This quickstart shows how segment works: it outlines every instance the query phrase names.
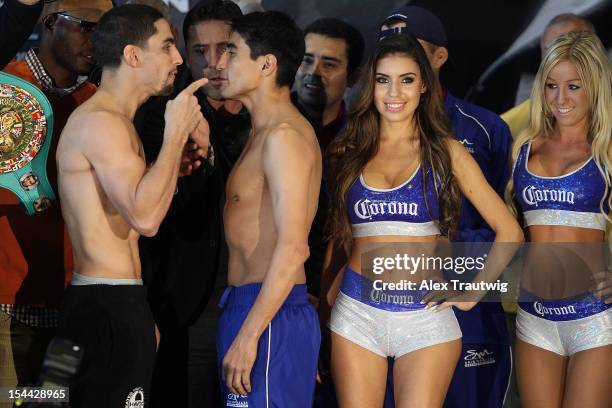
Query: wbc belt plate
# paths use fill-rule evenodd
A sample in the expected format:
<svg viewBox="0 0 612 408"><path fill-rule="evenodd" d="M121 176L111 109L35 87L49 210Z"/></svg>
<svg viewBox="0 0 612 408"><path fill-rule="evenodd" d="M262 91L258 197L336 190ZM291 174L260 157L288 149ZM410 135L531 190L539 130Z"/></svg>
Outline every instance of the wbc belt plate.
<svg viewBox="0 0 612 408"><path fill-rule="evenodd" d="M5 73L0 72L0 187L9 189L19 198L26 212L30 215L43 211L50 206L50 200L56 199L48 179L46 169L47 160L50 146L53 126L53 114L50 103L46 97L37 87L22 79Z"/></svg>

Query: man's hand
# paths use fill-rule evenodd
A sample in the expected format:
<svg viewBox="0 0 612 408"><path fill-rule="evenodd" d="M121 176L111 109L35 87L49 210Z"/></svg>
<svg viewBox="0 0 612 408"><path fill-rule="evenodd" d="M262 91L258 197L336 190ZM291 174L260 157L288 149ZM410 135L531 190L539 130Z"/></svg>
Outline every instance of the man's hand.
<svg viewBox="0 0 612 408"><path fill-rule="evenodd" d="M202 119L197 125L190 135L190 139L196 144L206 153L208 149L208 146L210 142L210 128L208 123L206 119Z"/></svg>
<svg viewBox="0 0 612 408"><path fill-rule="evenodd" d="M28 6L34 5L38 3L39 3L40 0L18 0L18 2Z"/></svg>
<svg viewBox="0 0 612 408"><path fill-rule="evenodd" d="M190 136L191 142L187 142L183 151L183 155L181 159L181 165L179 173L179 177L190 175L201 166L201 157L207 158L208 149L210 140L210 130L208 122L203 118L198 124Z"/></svg>
<svg viewBox="0 0 612 408"><path fill-rule="evenodd" d="M166 126L164 134L164 139L170 137L177 140L183 145L186 141L188 136L195 131L198 126L203 130L208 128L208 124L205 126L199 122L207 122L204 118L197 98L193 93L208 82L208 79L204 78L193 82L186 88L178 94L176 98L170 101L166 105L165 117ZM198 135L198 139L204 140L204 136Z"/></svg>
<svg viewBox="0 0 612 408"><path fill-rule="evenodd" d="M246 336L239 332L227 352L223 360L222 367L222 376L225 380L226 385L231 392L245 397L251 390L251 383L250 379L251 371L257 355L258 338Z"/></svg>
<svg viewBox="0 0 612 408"><path fill-rule="evenodd" d="M321 326L321 341L319 353L316 381L320 384L327 383L331 380L331 331L324 322Z"/></svg>
<svg viewBox="0 0 612 408"><path fill-rule="evenodd" d="M195 143L191 142L187 142L183 150L181 161L181 166L179 172L179 177L188 176L190 175L201 166L201 162L200 158L204 156L204 150Z"/></svg>

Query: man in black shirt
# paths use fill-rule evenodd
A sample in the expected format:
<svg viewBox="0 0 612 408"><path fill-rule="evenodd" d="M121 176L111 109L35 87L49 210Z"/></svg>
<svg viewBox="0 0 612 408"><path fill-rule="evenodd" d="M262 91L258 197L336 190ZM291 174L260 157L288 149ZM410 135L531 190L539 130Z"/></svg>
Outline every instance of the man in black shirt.
<svg viewBox="0 0 612 408"><path fill-rule="evenodd" d="M210 83L195 93L210 128L210 149L207 160L199 159L200 165L182 169L185 176L179 178L173 203L157 235L153 238L141 239L140 246L143 269L143 277L149 293L149 301L161 334L153 386L152 407L181 406L201 406L204 399L209 407L218 405L220 388L218 380L215 338L219 311L217 304L227 281L228 252L223 233L223 205L225 198L225 184L228 174L241 153L250 130L250 117L240 102L223 100L218 91L225 78L225 73L215 68L229 37L231 20L242 15L239 7L230 0L205 0L196 4L185 16L183 27L187 63L180 67L173 95L177 93L194 80L206 76ZM174 95L151 98L136 115L135 122L149 163L155 161L161 145L166 99L171 99Z"/></svg>
<svg viewBox="0 0 612 408"><path fill-rule="evenodd" d="M322 18L313 22L304 30L305 40L305 53L296 77L297 105L312 117L317 117L319 121L318 126L313 125L323 155L329 144L344 128L347 118L346 104L343 99L346 89L354 84L357 78L360 64L364 50L364 40L362 34L353 26L337 18ZM318 210L309 235L310 256L305 265L309 294L319 297L319 284L326 246L325 227L328 209L328 197L324 183L321 188Z"/></svg>
<svg viewBox="0 0 612 408"><path fill-rule="evenodd" d="M14 58L16 54L31 34L43 8L43 1L39 0L6 0L0 10L0 69L2 69Z"/></svg>
<svg viewBox="0 0 612 408"><path fill-rule="evenodd" d="M311 116L319 118L319 126L315 126L316 135L323 155L329 145L344 128L347 120L347 111L344 96L346 89L354 84L358 76L360 63L364 53L364 40L362 34L350 24L336 18L322 18L313 22L304 30L305 40L305 54L296 76L297 104L303 107ZM330 378L326 378L328 373L329 350L329 331L325 324L331 309L324 296L319 297L323 262L327 243L325 226L329 207L329 198L324 180L320 191L318 209L309 236L310 255L304 266L306 271L308 290L311 295L319 298L319 313L321 318L323 339L321 347L319 373L324 383L317 386L315 405L323 407L334 406L334 390ZM325 164L323 175L325 179Z"/></svg>
<svg viewBox="0 0 612 408"><path fill-rule="evenodd" d="M323 153L342 128L346 118L346 107L343 99L346 89L354 84L358 76L360 63L364 52L364 40L362 34L353 26L337 18L322 18L313 22L304 30L306 49L301 65L296 75L297 102L308 110L322 109L320 129L317 129L317 137Z"/></svg>
<svg viewBox="0 0 612 408"><path fill-rule="evenodd" d="M227 283L228 251L223 233L223 207L225 200L225 185L229 173L241 154L251 128L249 114L239 101L223 100L220 94L220 88L227 79L225 71L216 69L217 63L224 51L231 29L231 20L242 15L238 6L230 0L214 0L199 3L186 15L183 26L187 63L193 80L208 77L209 83L196 93L203 113L210 125L210 138L214 159L213 163L205 163L202 169L182 179L178 194L183 208L176 220L178 227L185 231L191 227L190 251L199 254L191 257L191 265L186 265L181 274L200 274L208 277L211 294L194 312L193 321L189 328L189 345L188 362L190 407L202 406L202 395L211 406L218 406L220 387L218 381L216 346L215 340L220 309L216 306ZM184 287L195 295L198 288L192 288L186 283ZM192 223L195 218L203 225L194 229Z"/></svg>

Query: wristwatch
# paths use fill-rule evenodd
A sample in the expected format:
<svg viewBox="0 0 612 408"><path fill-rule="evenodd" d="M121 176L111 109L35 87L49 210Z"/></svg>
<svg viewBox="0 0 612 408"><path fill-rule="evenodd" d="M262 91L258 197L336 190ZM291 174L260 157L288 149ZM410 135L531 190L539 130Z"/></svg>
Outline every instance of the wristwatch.
<svg viewBox="0 0 612 408"><path fill-rule="evenodd" d="M214 153L214 149L212 143L209 143L208 146L207 154L206 159L211 167L215 166L214 165L215 156Z"/></svg>

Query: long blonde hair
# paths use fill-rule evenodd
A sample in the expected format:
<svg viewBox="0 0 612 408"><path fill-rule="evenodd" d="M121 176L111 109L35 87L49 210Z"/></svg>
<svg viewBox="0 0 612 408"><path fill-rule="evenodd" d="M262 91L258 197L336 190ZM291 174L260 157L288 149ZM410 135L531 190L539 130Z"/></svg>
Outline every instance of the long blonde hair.
<svg viewBox="0 0 612 408"><path fill-rule="evenodd" d="M531 95L530 119L528 128L521 132L515 140L512 147L512 163L516 162L521 146L537 137L549 137L555 128L556 121L554 116L546 102L545 91L546 80L551 70L560 62L569 61L574 65L584 88L590 105L589 115L590 123L587 138L591 143L591 149L594 160L606 183L606 195L612 187L612 64L600 40L595 34L587 32L571 32L558 37L549 47L541 63L535 79ZM512 212L517 216L518 212L514 200L514 188L512 178L510 178L505 195L506 201ZM600 210L606 217L608 221L612 221L604 211L603 201L600 206ZM612 193L608 198L608 206L612 209Z"/></svg>

